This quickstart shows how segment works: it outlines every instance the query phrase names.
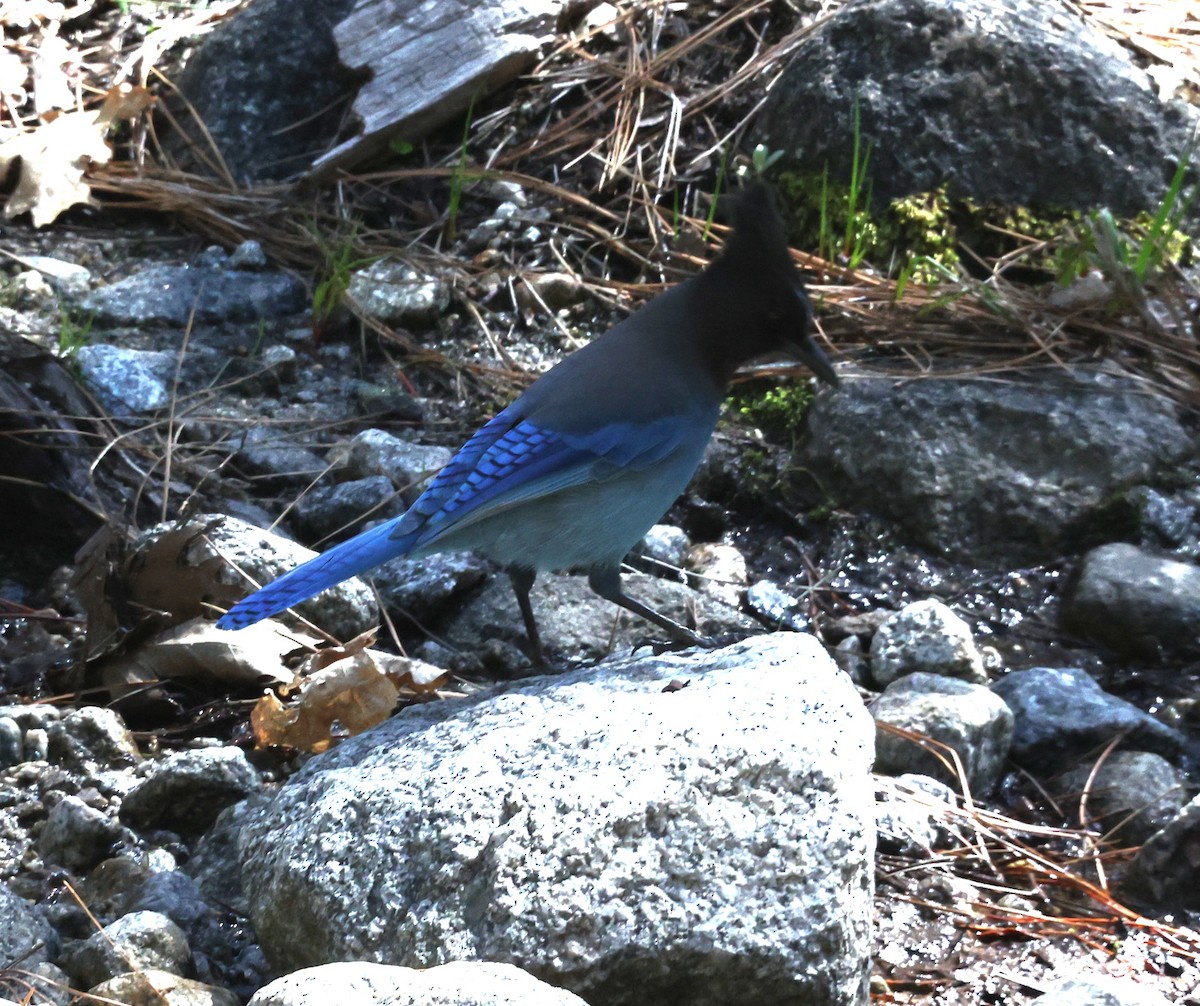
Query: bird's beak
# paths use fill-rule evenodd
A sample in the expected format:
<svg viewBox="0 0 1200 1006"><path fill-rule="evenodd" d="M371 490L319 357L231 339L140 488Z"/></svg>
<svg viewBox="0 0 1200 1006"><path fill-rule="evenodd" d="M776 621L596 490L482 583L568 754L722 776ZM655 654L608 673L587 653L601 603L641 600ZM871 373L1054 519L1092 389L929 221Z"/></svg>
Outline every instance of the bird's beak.
<svg viewBox="0 0 1200 1006"><path fill-rule="evenodd" d="M802 287L796 290L804 315L803 335L797 340L786 343L785 352L805 365L813 374L833 387L839 386L840 380L831 363L813 339L811 334L814 327L814 320L811 302Z"/></svg>
<svg viewBox="0 0 1200 1006"><path fill-rule="evenodd" d="M802 363L818 378L835 387L839 386L840 380L834 368L826 356L809 335L805 335L799 342L789 342L784 350L787 354Z"/></svg>

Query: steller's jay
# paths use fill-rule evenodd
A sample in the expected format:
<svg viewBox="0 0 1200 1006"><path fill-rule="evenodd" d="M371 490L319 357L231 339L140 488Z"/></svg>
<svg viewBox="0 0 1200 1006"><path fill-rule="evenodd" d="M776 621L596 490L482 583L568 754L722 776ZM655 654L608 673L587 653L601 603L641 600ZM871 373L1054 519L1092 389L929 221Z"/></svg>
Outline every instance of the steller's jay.
<svg viewBox="0 0 1200 1006"><path fill-rule="evenodd" d="M734 199L733 230L722 254L701 273L673 287L542 375L517 399L473 435L404 514L336 546L292 570L235 604L216 624L225 629L243 628L393 558L453 550L473 550L507 567L536 659L543 657L529 595L538 571L584 569L592 590L691 644L706 645L705 638L622 592L621 560L685 489L710 440L729 381L740 364L765 353L788 351L829 384L839 383L835 371L810 336L811 307L789 253L781 220L762 184L755 184Z"/></svg>

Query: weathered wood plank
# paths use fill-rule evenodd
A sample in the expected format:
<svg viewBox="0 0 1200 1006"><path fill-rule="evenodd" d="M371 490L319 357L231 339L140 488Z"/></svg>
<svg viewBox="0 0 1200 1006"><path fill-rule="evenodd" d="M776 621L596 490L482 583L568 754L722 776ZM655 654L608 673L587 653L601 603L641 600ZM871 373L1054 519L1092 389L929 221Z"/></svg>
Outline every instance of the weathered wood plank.
<svg viewBox="0 0 1200 1006"><path fill-rule="evenodd" d="M393 137L411 141L467 109L473 97L500 86L531 67L542 48L555 38L565 9L580 10L583 4L560 0L364 0L333 30L341 61L353 70L366 70L372 75L358 93L352 108L363 130L319 159L312 170L316 177L361 161L381 149Z"/></svg>

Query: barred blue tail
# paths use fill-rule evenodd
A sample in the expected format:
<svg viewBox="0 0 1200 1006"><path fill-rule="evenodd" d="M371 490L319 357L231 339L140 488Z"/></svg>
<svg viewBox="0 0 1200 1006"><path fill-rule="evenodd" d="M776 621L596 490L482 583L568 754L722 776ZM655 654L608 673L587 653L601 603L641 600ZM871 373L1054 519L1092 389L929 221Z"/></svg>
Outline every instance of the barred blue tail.
<svg viewBox="0 0 1200 1006"><path fill-rule="evenodd" d="M411 536L391 538L397 523L394 519L336 546L297 567L240 601L218 620L217 627L224 629L240 629L291 607L326 589L395 557L405 554L411 546Z"/></svg>

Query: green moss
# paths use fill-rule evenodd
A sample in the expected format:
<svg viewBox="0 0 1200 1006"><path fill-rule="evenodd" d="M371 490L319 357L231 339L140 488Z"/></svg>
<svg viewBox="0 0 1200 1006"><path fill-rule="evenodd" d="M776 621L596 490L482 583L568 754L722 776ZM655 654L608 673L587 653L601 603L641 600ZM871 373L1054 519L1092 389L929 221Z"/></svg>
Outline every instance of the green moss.
<svg viewBox="0 0 1200 1006"><path fill-rule="evenodd" d="M930 282L976 268L976 260L996 260L1020 251L1011 264L1033 280L1057 278L1065 284L1092 268L1111 273L1115 265L1134 264L1147 240L1156 242L1151 265L1167 262L1189 264L1193 257L1192 239L1176 226L1157 224L1155 214L1143 213L1129 220L1110 220L1116 235L1115 252L1096 238L1096 215L1072 210L1038 210L948 198L944 189L907 196L881 208L869 208L849 186L830 181L824 173L782 172L777 182L785 198L785 215L791 239L801 247L814 248L825 260L845 264L859 257L887 275ZM959 249L970 249L971 257L964 262Z"/></svg>
<svg viewBox="0 0 1200 1006"><path fill-rule="evenodd" d="M814 394L806 384L773 385L764 390L756 381L735 390L731 398L731 403L739 415L774 439L791 439L798 433L804 414L812 400Z"/></svg>
<svg viewBox="0 0 1200 1006"><path fill-rule="evenodd" d="M950 203L943 190L909 196L895 201L880 211L872 211L848 186L829 181L824 174L786 172L781 174L779 184L786 198L789 234L800 246L813 247L828 261L847 261L857 248L862 259L891 274L899 274L915 260L929 260L953 269L957 263L957 236Z"/></svg>

